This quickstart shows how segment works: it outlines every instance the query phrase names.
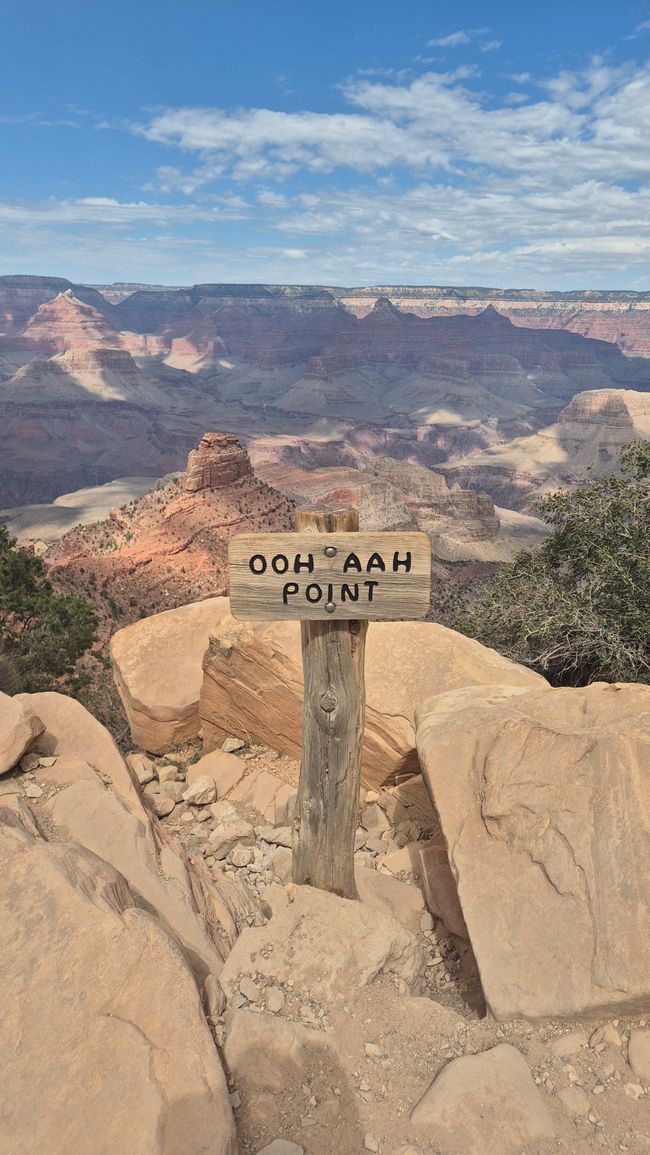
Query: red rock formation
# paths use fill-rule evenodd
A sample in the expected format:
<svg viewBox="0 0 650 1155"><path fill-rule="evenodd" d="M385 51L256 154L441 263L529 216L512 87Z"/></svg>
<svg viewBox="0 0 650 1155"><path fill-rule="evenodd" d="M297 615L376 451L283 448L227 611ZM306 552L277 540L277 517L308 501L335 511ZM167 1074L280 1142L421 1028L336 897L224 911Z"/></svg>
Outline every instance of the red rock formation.
<svg viewBox="0 0 650 1155"><path fill-rule="evenodd" d="M220 489L231 485L245 477L251 477L253 473L249 457L242 445L233 435L217 433L206 433L201 440L198 447L190 452L183 482L183 489L190 494L205 489Z"/></svg>
<svg viewBox="0 0 650 1155"><path fill-rule="evenodd" d="M115 511L105 521L74 529L53 548L49 557L52 578L59 588L76 591L92 599L105 617L115 625L130 621L140 616L227 591L227 544L233 533L291 529L293 502L254 476L247 453L234 436L209 432L189 455L187 473L164 479L161 487Z"/></svg>
<svg viewBox="0 0 650 1155"><path fill-rule="evenodd" d="M120 336L97 309L79 300L74 294L72 289L68 289L40 306L24 327L23 334L37 349L59 354L71 348L78 349L107 346L120 348L121 344Z"/></svg>

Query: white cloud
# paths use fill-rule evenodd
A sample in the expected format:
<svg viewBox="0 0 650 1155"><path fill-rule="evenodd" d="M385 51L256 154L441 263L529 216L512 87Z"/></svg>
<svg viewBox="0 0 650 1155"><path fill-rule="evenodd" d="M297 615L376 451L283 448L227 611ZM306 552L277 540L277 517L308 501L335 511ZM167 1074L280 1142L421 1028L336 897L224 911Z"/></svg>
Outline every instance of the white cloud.
<svg viewBox="0 0 650 1155"><path fill-rule="evenodd" d="M292 248L282 249L282 256L291 260L304 260L307 256L306 251L302 249Z"/></svg>
<svg viewBox="0 0 650 1155"><path fill-rule="evenodd" d="M448 35L432 39L427 42L429 47L455 47L469 44L472 38L473 33L464 30L460 30Z"/></svg>

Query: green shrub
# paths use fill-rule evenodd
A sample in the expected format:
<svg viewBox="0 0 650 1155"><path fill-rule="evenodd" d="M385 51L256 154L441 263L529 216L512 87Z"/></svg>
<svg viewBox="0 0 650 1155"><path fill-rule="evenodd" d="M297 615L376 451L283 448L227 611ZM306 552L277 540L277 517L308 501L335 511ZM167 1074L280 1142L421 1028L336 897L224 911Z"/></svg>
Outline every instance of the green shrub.
<svg viewBox="0 0 650 1155"><path fill-rule="evenodd" d="M47 578L43 562L29 552L18 548L5 527L0 527L0 650L13 669L22 691L34 691L53 688L56 681L72 674L75 663L94 641L97 619L92 607L81 597L56 594Z"/></svg>
<svg viewBox="0 0 650 1155"><path fill-rule="evenodd" d="M563 490L543 499L537 506L553 533L536 551L523 551L501 569L473 603L462 612L455 627L544 675L555 685L584 685L596 680L619 681L650 681L650 442L634 442L622 454L622 476L588 481L575 491Z"/></svg>

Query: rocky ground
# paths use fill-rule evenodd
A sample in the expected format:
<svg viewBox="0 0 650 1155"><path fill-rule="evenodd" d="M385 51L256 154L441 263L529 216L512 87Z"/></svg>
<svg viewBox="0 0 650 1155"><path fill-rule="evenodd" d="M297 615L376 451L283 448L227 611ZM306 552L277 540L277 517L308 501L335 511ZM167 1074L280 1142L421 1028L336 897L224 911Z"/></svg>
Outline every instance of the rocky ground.
<svg viewBox="0 0 650 1155"><path fill-rule="evenodd" d="M435 842L438 822L417 775L388 790L364 792L357 835L356 863L360 897L375 910L391 914L407 933L400 952L378 948L383 962L375 974L355 977L340 900L308 891L323 902L324 936L330 955L327 978L305 960L318 952L318 942L301 943L295 929L306 916L301 891L291 883L291 821L297 765L267 748L230 739L222 750L200 758L199 748L191 743L158 760L136 752L129 758L152 808L192 855L200 855L214 876L234 875L252 898L239 923L242 933L226 963L209 1021L226 1064L241 1150L279 1155L380 1152L390 1155L506 1151L532 1153L650 1151L650 1029L642 1017L587 1022L498 1023L485 1016L471 948L428 911L421 891L420 853ZM23 779L27 796L38 793L27 772ZM495 1070L484 1072L479 1064L492 1063ZM487 1078L489 1101L481 1097Z"/></svg>

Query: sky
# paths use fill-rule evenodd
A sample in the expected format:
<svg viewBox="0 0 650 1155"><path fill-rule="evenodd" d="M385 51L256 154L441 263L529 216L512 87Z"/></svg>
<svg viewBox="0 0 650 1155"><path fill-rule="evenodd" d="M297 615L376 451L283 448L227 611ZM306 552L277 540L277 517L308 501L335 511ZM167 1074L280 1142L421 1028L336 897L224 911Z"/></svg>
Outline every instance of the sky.
<svg viewBox="0 0 650 1155"><path fill-rule="evenodd" d="M29 3L5 3L0 18L0 274L55 275L86 283L136 282L175 285L218 281L342 285L477 285L507 288L650 290L650 0L445 1L431 0L87 0L33 0Z"/></svg>

